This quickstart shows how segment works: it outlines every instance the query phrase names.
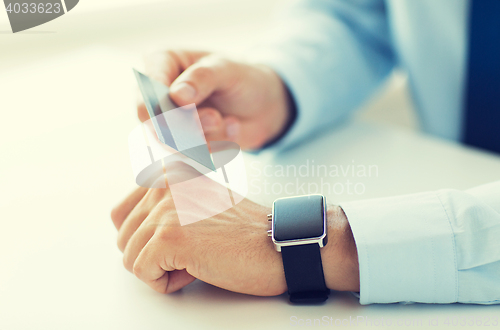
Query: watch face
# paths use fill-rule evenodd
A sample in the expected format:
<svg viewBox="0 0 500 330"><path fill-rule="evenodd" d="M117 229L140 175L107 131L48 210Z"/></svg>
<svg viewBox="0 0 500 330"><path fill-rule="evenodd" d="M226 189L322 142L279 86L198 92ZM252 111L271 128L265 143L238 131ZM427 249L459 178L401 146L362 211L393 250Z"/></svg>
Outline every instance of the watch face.
<svg viewBox="0 0 500 330"><path fill-rule="evenodd" d="M321 195L309 195L296 197L279 199L274 202L273 211L273 225L274 239L278 242L283 241L303 239L319 237L325 232L324 223L324 197Z"/></svg>

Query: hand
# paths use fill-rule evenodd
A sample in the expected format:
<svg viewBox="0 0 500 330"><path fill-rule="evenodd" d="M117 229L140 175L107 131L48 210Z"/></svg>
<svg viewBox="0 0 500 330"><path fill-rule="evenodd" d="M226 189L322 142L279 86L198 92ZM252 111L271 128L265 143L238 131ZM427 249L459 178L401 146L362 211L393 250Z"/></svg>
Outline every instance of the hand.
<svg viewBox="0 0 500 330"><path fill-rule="evenodd" d="M266 216L272 210L245 199L230 209L214 217L187 225L180 226L172 195L172 190L156 188L148 189L139 187L112 211L112 219L118 231L118 247L124 254L123 261L126 268L155 290L162 293L168 293L176 291L190 283L196 278L231 291L264 296L283 294L286 287L280 254L274 250L272 243L267 234L270 225ZM226 188L204 176L198 176L196 188L197 196L212 196L215 202L224 198L220 194L229 192ZM169 166L166 170L169 181L181 181L197 176L191 173L195 170L183 164L179 166ZM175 202L179 205L179 199L191 199L194 191L180 191L175 189ZM197 203L191 212L204 214L205 209L215 207L213 203Z"/></svg>
<svg viewBox="0 0 500 330"><path fill-rule="evenodd" d="M275 249L266 231L271 228L266 216L272 210L245 199L230 209L211 218L183 226L179 224L170 189L147 189L142 187L137 189L112 211L112 219L118 231L118 246L124 254L123 260L126 268L155 290L162 293L170 293L178 290L197 279L228 290L248 294L264 296L278 295L286 291L286 285L281 256ZM356 248L347 220L340 207L330 206L328 210L328 227L329 243L322 250L323 264L327 286L332 289L359 291L359 280ZM216 201L221 192L220 185L203 176L208 181L196 187L202 195L213 195ZM200 208L210 208L212 205L199 205Z"/></svg>
<svg viewBox="0 0 500 330"><path fill-rule="evenodd" d="M281 134L288 124L290 103L286 88L281 80L272 69L261 65L249 64L235 61L206 52L188 51L167 51L150 55L146 60L146 73L154 78L170 87L170 96L177 105L182 106L193 103L197 105L202 126L208 141L225 140L236 142L244 149L258 149ZM138 115L141 121L149 119L145 105L141 103L138 107Z"/></svg>

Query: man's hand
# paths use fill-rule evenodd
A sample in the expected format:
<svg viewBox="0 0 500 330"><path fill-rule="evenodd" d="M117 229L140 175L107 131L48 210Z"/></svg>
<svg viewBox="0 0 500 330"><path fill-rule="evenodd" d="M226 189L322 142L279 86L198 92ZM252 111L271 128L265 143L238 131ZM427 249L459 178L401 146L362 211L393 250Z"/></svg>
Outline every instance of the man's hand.
<svg viewBox="0 0 500 330"><path fill-rule="evenodd" d="M158 292L167 293L177 291L197 278L203 281L228 290L248 294L264 296L279 295L287 290L281 256L275 249L271 240L267 235L267 230L271 228L266 216L272 210L245 199L230 209L211 218L180 227L170 189L148 189L140 187L136 190L112 211L112 219L118 231L118 246L124 254L123 262L126 268ZM326 283L330 289L359 291L359 280L356 248L347 220L340 207L330 206L328 210L328 227L329 243L321 250ZM197 187L198 193L212 195L216 201L223 191L217 183L203 176L206 182ZM210 208L212 205L196 205L200 208ZM176 171L186 171L177 167ZM188 193L184 198L190 198Z"/></svg>
<svg viewBox="0 0 500 330"><path fill-rule="evenodd" d="M208 141L221 140L229 140L237 143L244 149L255 149L261 147L281 134L286 127L290 116L289 96L283 83L273 70L262 65L248 64L227 59L207 52L187 51L166 51L151 55L146 60L146 73L156 79L170 87L170 96L177 105L182 106L192 103L197 105L201 122ZM142 102L138 107L138 115L141 121L149 119L145 106Z"/></svg>
<svg viewBox="0 0 500 330"><path fill-rule="evenodd" d="M280 254L274 250L272 243L267 234L270 225L267 220L267 215L272 210L245 199L230 209L211 218L183 226L179 222L172 195L171 190L156 188L148 189L140 187L136 190L112 211L112 219L118 231L118 247L124 254L124 266L156 291L166 293L177 291L197 278L219 287L236 292L265 296L282 294L286 290L286 286ZM228 189L202 175L198 179L196 190L197 196L210 196L215 202L227 198ZM193 169L184 166L167 169L169 178L189 178ZM198 203L190 212L204 214L206 209L217 207L212 204L202 205ZM176 202L185 198L192 198L192 191L180 192L176 189Z"/></svg>

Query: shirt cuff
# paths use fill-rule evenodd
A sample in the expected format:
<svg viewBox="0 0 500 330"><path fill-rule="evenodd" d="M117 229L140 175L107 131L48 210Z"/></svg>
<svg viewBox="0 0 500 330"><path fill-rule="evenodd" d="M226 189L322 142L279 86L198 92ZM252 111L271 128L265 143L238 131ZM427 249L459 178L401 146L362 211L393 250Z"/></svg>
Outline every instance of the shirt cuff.
<svg viewBox="0 0 500 330"><path fill-rule="evenodd" d="M360 304L405 302L440 303L452 303L458 300L458 276L454 236L450 221L444 207L435 192L429 192L395 197L345 203L341 205L349 221L357 247L360 275Z"/></svg>

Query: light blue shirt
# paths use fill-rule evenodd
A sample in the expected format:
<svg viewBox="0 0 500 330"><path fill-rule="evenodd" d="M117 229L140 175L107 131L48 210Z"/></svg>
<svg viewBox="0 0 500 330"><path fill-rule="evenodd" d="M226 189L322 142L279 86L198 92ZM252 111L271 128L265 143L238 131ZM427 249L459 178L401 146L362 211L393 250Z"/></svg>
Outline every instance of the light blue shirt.
<svg viewBox="0 0 500 330"><path fill-rule="evenodd" d="M298 111L297 120L286 135L273 148L285 148L304 139L318 131L331 128L345 119L377 90L396 66L408 71L411 92L424 131L451 140L460 140L467 51L467 27L469 2L464 0L310 0L300 2L284 15L277 32L270 38L269 44L252 53L253 60L267 64L279 74L294 96ZM445 190L397 197L341 204L351 225L358 251L360 271L360 300L361 304L403 302L448 303L500 303L500 181L468 191Z"/></svg>
<svg viewBox="0 0 500 330"><path fill-rule="evenodd" d="M405 302L442 303L478 303L485 304L500 303L500 181L463 192L455 190L445 190L394 197L346 203L341 205L350 223L357 247L360 272L360 300L361 304Z"/></svg>

